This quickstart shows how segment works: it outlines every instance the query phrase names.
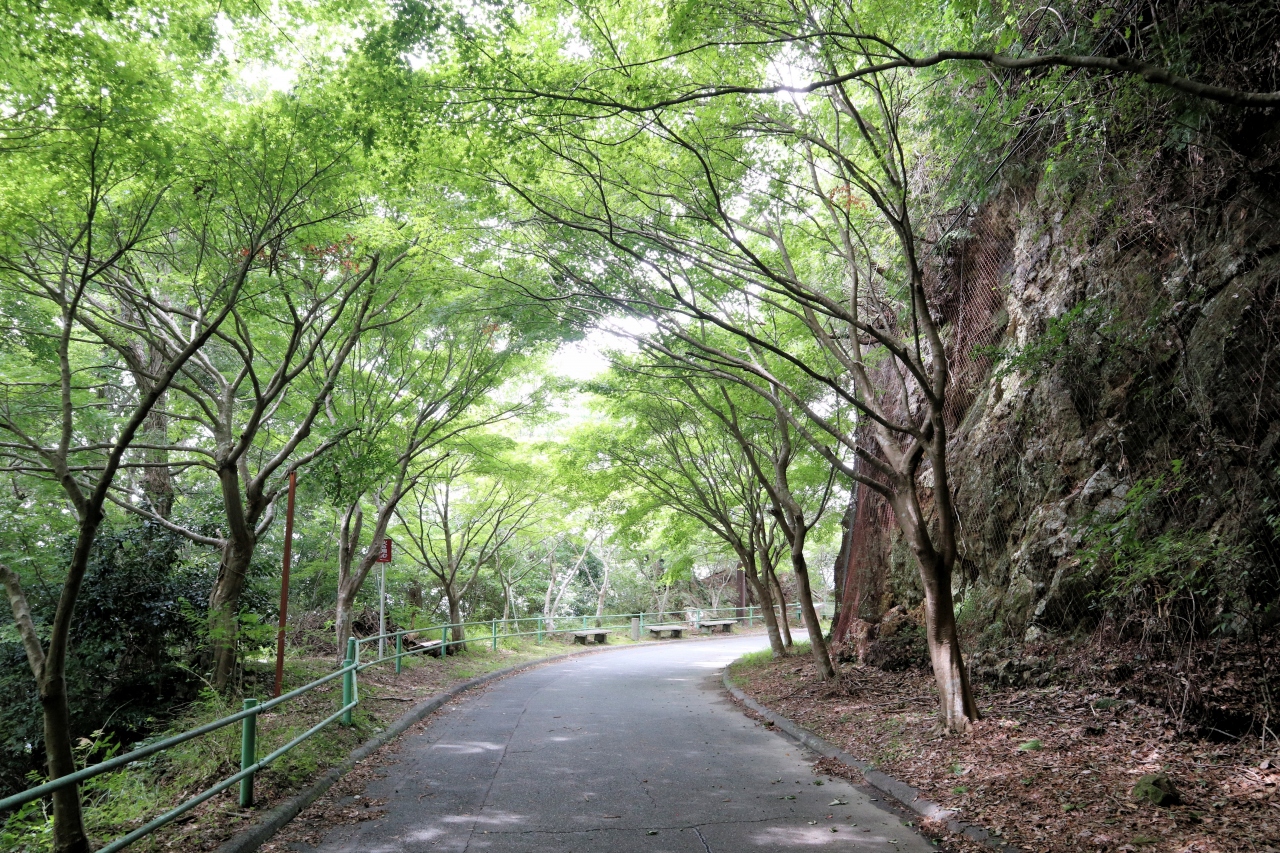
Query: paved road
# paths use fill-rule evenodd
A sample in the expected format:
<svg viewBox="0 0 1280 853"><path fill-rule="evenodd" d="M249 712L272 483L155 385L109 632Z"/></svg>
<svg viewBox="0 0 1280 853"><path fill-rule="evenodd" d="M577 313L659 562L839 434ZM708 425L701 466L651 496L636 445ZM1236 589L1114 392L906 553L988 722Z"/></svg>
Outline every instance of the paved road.
<svg viewBox="0 0 1280 853"><path fill-rule="evenodd" d="M739 853L746 851L930 851L935 848L905 825L901 814L886 810L872 791L811 773L812 754L747 719L725 698L719 679L722 665L766 643L762 637L746 637L623 648L543 667L501 681L465 699L422 732L408 738L386 777L371 784L365 794L388 801L384 818L334 829L319 846L321 853L379 853L431 851L482 853Z"/></svg>

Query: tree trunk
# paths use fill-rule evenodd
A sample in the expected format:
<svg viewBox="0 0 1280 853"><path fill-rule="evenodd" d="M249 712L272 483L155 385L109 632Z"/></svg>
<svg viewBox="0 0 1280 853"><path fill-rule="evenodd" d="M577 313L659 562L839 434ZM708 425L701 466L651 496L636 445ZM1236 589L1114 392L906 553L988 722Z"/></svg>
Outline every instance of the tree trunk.
<svg viewBox="0 0 1280 853"><path fill-rule="evenodd" d="M807 563L803 551L803 537L797 537L798 541L792 548L791 556L799 590L799 599L804 623L809 635L811 650L817 669L824 681L831 681L837 675L831 661L827 644L821 630L819 619L813 604L810 581L807 569Z"/></svg>
<svg viewBox="0 0 1280 853"><path fill-rule="evenodd" d="M174 497L171 471L168 465L170 452L162 448L168 444L167 430L168 416L162 407L165 397L162 393L144 421L139 434L144 442L156 446L141 450L142 457L147 466L141 472L141 488L152 511L163 519L170 519ZM166 365L165 354L150 341L139 338L132 347L137 362L130 372L140 394L150 393L154 386L154 378L162 374ZM127 320L135 324L143 322L132 310L125 309Z"/></svg>
<svg viewBox="0 0 1280 853"><path fill-rule="evenodd" d="M775 659L785 657L788 653L788 645L783 639L774 605L772 593L768 588L767 583L762 583L757 579L748 574L747 581L752 588L761 604L761 611L769 638L772 655Z"/></svg>
<svg viewBox="0 0 1280 853"><path fill-rule="evenodd" d="M227 534L221 557L218 574L210 598L210 629L214 688L220 691L225 690L230 682L237 662L239 601L244 588L248 569L256 547L257 534L255 526L262 507L246 508L239 471L230 463L221 465L218 471L220 490L226 514Z"/></svg>
<svg viewBox="0 0 1280 853"><path fill-rule="evenodd" d="M169 457L168 451L163 449L145 449L143 453L143 457L148 466L143 470L142 485L143 491L155 514L165 519L170 519L174 498L174 492L171 471L168 465ZM167 414L157 406L149 414L143 426L143 437L147 442L161 446L167 442Z"/></svg>
<svg viewBox="0 0 1280 853"><path fill-rule="evenodd" d="M940 697L940 725L948 731L960 732L967 731L980 716L971 689L966 668L963 661L954 615L953 600L949 583L934 590L930 590L931 584L926 583L926 632L931 660Z"/></svg>
<svg viewBox="0 0 1280 853"><path fill-rule="evenodd" d="M223 548L218 574L210 599L210 616L209 623L213 674L212 682L215 689L221 691L226 689L234 674L238 655L238 619L239 601L244 587L247 571L253 552L254 544L251 537L248 543L229 541Z"/></svg>
<svg viewBox="0 0 1280 853"><path fill-rule="evenodd" d="M950 568L943 556L934 549L914 494L908 493L894 502L895 515L903 532L917 559L925 595L926 637L939 695L940 707L939 724L945 731L964 732L980 717L972 692L961 652L954 612Z"/></svg>
<svg viewBox="0 0 1280 853"><path fill-rule="evenodd" d="M452 642L449 648L454 651L466 651L466 638L465 629L462 625L461 602L447 587L446 596L448 602L449 620L453 627L451 628Z"/></svg>
<svg viewBox="0 0 1280 853"><path fill-rule="evenodd" d="M845 607L844 599L848 577L848 571L852 548L854 527L856 516L856 502L860 484L854 484L850 491L850 502L842 518L841 524L843 532L841 539L841 546L835 561L833 591L834 605L830 637L833 642L840 642L843 635L840 629L845 619L844 611Z"/></svg>
<svg viewBox="0 0 1280 853"><path fill-rule="evenodd" d="M782 639L773 606L773 597L767 582L761 582L759 574L752 561L744 560L743 564L746 568L744 572L747 584L755 594L756 598L760 603L762 614L769 638L773 658L785 657L787 653L785 644Z"/></svg>
<svg viewBox="0 0 1280 853"><path fill-rule="evenodd" d="M779 580L773 567L765 564L766 583L772 586L771 592L776 590L777 598L775 603L777 607L777 619L782 640L788 650L792 648L794 644L789 625L789 621L786 610L786 601Z"/></svg>
<svg viewBox="0 0 1280 853"><path fill-rule="evenodd" d="M544 605L542 609L543 618L545 622L551 611L553 592L557 582L555 563L553 558L549 558L548 564L550 569L547 589L544 598Z"/></svg>
<svg viewBox="0 0 1280 853"><path fill-rule="evenodd" d="M338 647L337 657L339 662L345 660L347 641L353 634L353 613L349 599L354 597L345 594L340 587L335 610L335 635Z"/></svg>
<svg viewBox="0 0 1280 853"><path fill-rule="evenodd" d="M344 661L349 638L352 636L353 608L359 586L355 579L354 562L363 521L363 512L357 501L343 513L338 539L338 586L335 610L335 632L337 661Z"/></svg>
<svg viewBox="0 0 1280 853"><path fill-rule="evenodd" d="M602 619L604 612L609 581L610 569L608 562L604 563L604 573L598 593L596 613L596 628L602 627Z"/></svg>
<svg viewBox="0 0 1280 853"><path fill-rule="evenodd" d="M29 664L37 683L41 706L47 770L50 781L65 776L76 771L65 677L71 623L74 608L87 566L90 550L103 516L99 508L86 510L82 518L66 581L56 610L47 652L43 649L17 576L6 566L0 565L0 570L18 631L26 651ZM89 853L91 846L84 825L78 785L71 785L53 794L53 853Z"/></svg>
<svg viewBox="0 0 1280 853"><path fill-rule="evenodd" d="M561 580L553 600L550 597L550 589L548 593L549 607L544 612L545 631L549 633L555 630L555 617L560 605L563 596L576 573L576 568L568 572Z"/></svg>
<svg viewBox="0 0 1280 853"><path fill-rule="evenodd" d="M42 710L47 770L50 781L77 771L70 732L71 728L68 700L64 675L60 667L57 673L47 673L38 686ZM54 853L88 853L91 847L84 825L78 785L73 785L52 794L54 826Z"/></svg>

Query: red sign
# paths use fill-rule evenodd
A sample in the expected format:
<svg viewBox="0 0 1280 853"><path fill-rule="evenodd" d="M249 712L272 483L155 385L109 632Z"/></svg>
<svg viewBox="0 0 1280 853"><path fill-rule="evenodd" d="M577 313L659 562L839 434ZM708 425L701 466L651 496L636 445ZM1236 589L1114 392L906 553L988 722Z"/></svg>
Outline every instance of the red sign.
<svg viewBox="0 0 1280 853"><path fill-rule="evenodd" d="M381 552L376 561L379 563L390 563L392 560L392 540L388 538L384 539L384 540Z"/></svg>

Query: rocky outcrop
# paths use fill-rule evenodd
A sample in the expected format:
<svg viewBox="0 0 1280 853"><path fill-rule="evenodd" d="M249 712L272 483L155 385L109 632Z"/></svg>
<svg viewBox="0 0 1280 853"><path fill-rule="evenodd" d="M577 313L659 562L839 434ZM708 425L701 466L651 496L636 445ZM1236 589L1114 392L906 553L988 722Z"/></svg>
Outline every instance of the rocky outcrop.
<svg viewBox="0 0 1280 853"><path fill-rule="evenodd" d="M1274 620L1280 581L1280 230L1260 200L1243 191L1207 210L1144 213L1136 185L1106 190L1130 199L1124 216L1104 212L1103 195L1005 192L989 203L970 239L999 247L999 302L984 308L992 337L1002 355L975 369L974 338L956 331L966 319L964 298L948 298L944 273L939 301L968 384L956 392L966 400L953 430L952 477L961 523L961 567L954 580L963 625L993 642L1091 626L1108 613L1122 624L1150 618L1137 591L1126 605L1112 584L1110 600L1099 596L1116 566L1220 578L1214 613L1198 615L1215 630L1236 631L1244 618ZM865 552L884 555L878 601L912 606L920 599L915 564L888 523L874 534L882 541ZM1244 581L1231 590L1224 566ZM960 243L951 253L962 257L975 247Z"/></svg>

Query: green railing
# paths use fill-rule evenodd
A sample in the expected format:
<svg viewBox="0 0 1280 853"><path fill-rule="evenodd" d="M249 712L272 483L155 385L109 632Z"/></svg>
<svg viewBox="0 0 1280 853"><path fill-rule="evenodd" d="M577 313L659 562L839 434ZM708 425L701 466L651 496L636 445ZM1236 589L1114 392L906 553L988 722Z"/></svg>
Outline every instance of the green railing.
<svg viewBox="0 0 1280 853"><path fill-rule="evenodd" d="M760 606L745 608L685 609L673 611L555 617L552 621L542 616L450 624L401 631L348 641L345 659L337 670L276 698L260 703L255 698L245 698L242 711L80 770L0 800L0 812L13 809L67 787L122 768L134 762L231 725L241 722L241 770L120 838L98 849L98 853L115 853L238 783L240 807L252 806L254 775L337 720L341 726L352 725L352 712L359 703L358 672L391 660L399 674L405 657L439 650L441 658L466 641L478 641L480 637L468 637L468 628L487 628L492 648L496 650L501 639L535 636L540 644L548 635L598 627L630 627L637 618L641 633L649 626L674 622L698 624L718 618L737 618L751 626L763 618ZM332 714L266 756L257 759L257 716L339 678L343 680L339 708ZM361 648L364 644L395 641L395 652L361 662ZM405 637L440 637L439 645L404 649ZM799 605L787 605L788 612L801 619ZM449 637L456 627L466 640ZM527 631L520 629L533 623Z"/></svg>

